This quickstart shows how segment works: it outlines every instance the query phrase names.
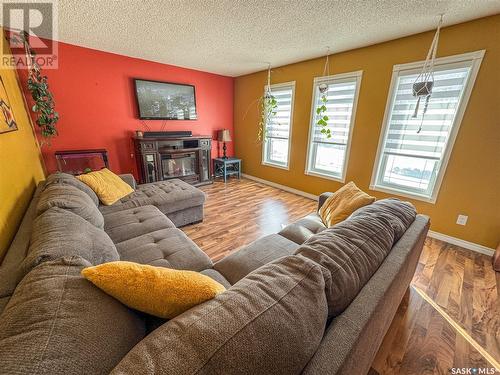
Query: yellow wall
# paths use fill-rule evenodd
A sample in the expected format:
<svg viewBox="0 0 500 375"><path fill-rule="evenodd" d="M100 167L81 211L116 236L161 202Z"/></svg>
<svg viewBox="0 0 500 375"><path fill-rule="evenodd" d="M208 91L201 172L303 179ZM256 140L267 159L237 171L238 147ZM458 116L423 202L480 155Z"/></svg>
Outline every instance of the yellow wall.
<svg viewBox="0 0 500 375"><path fill-rule="evenodd" d="M44 178L44 173L39 149L26 109L15 70L0 68L0 74L3 80L18 127L17 131L0 134L0 261L3 257L4 253L11 241L26 209L38 181ZM1 36L4 32L0 27Z"/></svg>
<svg viewBox="0 0 500 375"><path fill-rule="evenodd" d="M435 204L412 200L418 211L431 216L432 230L492 248L496 247L500 239L500 23L500 14L453 26L443 29L439 45L438 57L485 49L486 51L446 172L437 200ZM325 59L320 58L273 69L272 83L296 81L292 142L289 171L261 165L261 145L256 141L258 118L257 100L262 93L266 80L266 71L239 77L235 81L234 121L235 125L235 154L243 159L243 172L261 178L314 194L339 189L341 183L304 174L305 167L313 78L322 75ZM368 191L384 114L393 65L424 60L434 33L428 32L338 54L330 57L330 74L335 74L363 70L363 73L347 172L346 181L353 180L361 188ZM469 219L466 227L455 224L459 212L468 215ZM375 191L369 191L380 199L390 195Z"/></svg>

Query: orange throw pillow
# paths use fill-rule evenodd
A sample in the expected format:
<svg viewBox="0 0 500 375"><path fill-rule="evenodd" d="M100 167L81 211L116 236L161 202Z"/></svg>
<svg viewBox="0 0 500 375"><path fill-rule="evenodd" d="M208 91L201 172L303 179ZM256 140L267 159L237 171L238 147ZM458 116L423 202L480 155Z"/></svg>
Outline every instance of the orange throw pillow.
<svg viewBox="0 0 500 375"><path fill-rule="evenodd" d="M356 210L366 205L373 203L376 199L375 197L369 195L361 190L351 181L338 190L324 202L323 206L319 209L319 215L326 226L331 227L349 217Z"/></svg>
<svg viewBox="0 0 500 375"><path fill-rule="evenodd" d="M104 205L111 205L117 202L117 201L134 192L131 186L129 185L117 175L106 168L100 170L80 175L75 177L90 187L96 194Z"/></svg>

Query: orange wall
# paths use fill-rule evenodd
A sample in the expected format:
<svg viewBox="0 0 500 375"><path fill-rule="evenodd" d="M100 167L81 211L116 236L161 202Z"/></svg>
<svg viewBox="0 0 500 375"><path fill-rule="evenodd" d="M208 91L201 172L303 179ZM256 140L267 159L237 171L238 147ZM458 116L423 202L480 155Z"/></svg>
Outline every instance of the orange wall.
<svg viewBox="0 0 500 375"><path fill-rule="evenodd" d="M431 216L432 230L492 248L496 247L500 239L500 207L498 195L500 188L500 14L449 27L442 30L438 53L439 57L486 49L485 55L457 137L439 194L435 204L409 199L417 207L418 211ZM314 194L339 189L341 183L304 174L306 157L313 78L322 74L325 58L320 58L272 69L272 83L296 81L290 171L261 165L261 146L257 141L258 108L257 100L262 93L266 80L266 71L239 77L235 80L234 120L236 155L243 159L243 172L261 178ZM330 59L330 74L335 74L363 70L346 180L353 180L361 188L368 192L387 99L393 65L424 60L434 32L427 32L367 47L332 55ZM455 224L458 213L469 215L466 227ZM384 193L370 190L370 194L383 198L390 196Z"/></svg>
<svg viewBox="0 0 500 375"><path fill-rule="evenodd" d="M36 185L44 176L40 152L26 109L15 70L0 68L0 74L4 83L18 128L18 130L7 133L0 134L0 260L1 260L16 231L33 193ZM3 55L0 48L0 61L3 61ZM3 37L3 31L0 27L0 37Z"/></svg>

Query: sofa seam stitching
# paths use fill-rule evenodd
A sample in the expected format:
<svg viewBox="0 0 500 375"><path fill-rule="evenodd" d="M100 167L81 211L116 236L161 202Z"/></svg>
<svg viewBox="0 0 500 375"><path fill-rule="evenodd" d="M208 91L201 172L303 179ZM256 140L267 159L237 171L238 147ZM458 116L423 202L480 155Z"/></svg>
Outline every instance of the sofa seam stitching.
<svg viewBox="0 0 500 375"><path fill-rule="evenodd" d="M43 360L50 341L52 337L54 329L58 319L60 310L62 303L63 297L65 293L66 289L66 285L68 280L68 275L71 264L68 264L65 271L64 275L65 277L62 290L59 299L56 311L53 320L50 331L43 349L42 350L40 359L34 370L33 374L37 374L41 364ZM71 257L72 260L75 257Z"/></svg>

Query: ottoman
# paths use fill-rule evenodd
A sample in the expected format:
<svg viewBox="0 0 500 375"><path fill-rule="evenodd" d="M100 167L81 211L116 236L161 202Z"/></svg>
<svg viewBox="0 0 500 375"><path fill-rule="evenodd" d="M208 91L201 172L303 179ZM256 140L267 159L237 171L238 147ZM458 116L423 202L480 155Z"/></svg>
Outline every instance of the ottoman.
<svg viewBox="0 0 500 375"><path fill-rule="evenodd" d="M205 194L197 188L179 179L169 180L137 185L131 184L135 187L135 191L114 204L110 206L100 206L99 208L103 214L107 214L128 209L149 205L155 206L173 222L177 228L189 224L199 222L203 220L203 205L205 201ZM126 175L127 179L121 176L126 181L130 180L130 175Z"/></svg>

